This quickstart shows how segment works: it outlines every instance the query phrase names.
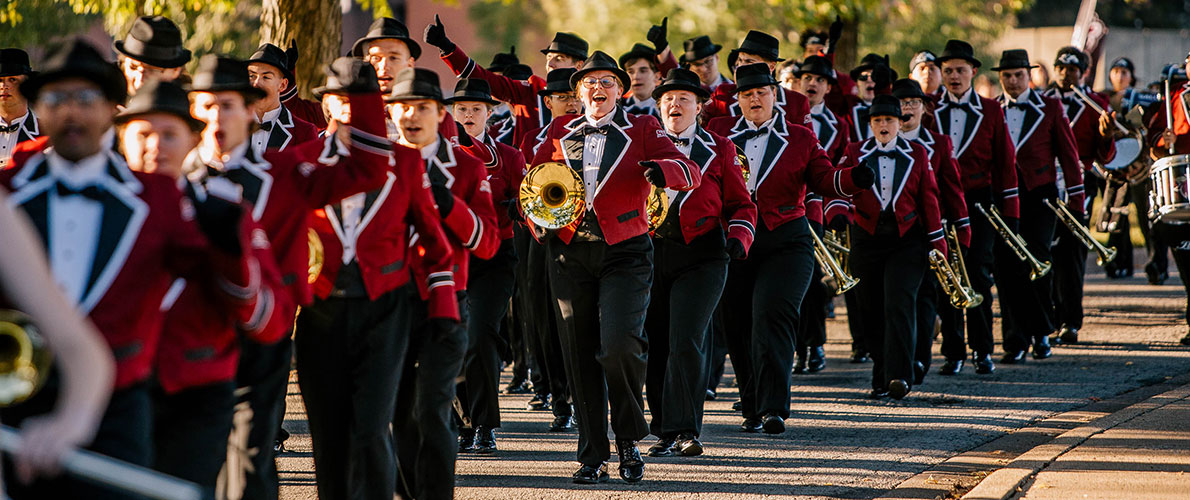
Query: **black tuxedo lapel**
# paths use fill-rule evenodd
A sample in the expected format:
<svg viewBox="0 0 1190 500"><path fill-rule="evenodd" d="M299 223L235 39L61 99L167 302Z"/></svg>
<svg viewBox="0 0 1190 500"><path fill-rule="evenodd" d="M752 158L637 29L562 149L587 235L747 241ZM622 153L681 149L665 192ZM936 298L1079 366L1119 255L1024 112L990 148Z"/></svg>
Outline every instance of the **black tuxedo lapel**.
<svg viewBox="0 0 1190 500"><path fill-rule="evenodd" d="M582 156L585 145L584 136L576 133L576 129L580 128L583 124L585 119L580 115L567 125L568 133L562 137L560 142L563 149L563 153L566 164L579 174L581 179L583 169L583 161ZM547 131L543 128L543 134ZM543 141L548 140L543 137Z"/></svg>
<svg viewBox="0 0 1190 500"><path fill-rule="evenodd" d="M43 249L48 249L48 202L49 190L44 190L25 201L20 205L28 218L37 231L40 236Z"/></svg>
<svg viewBox="0 0 1190 500"><path fill-rule="evenodd" d="M895 205L900 195L904 188L909 173L914 165L914 161L910 155L903 149L899 148L903 145L898 143L898 149L896 154L893 178L893 187L894 189L892 198L889 202L889 206L895 209ZM911 146L906 142L904 145L911 152Z"/></svg>
<svg viewBox="0 0 1190 500"><path fill-rule="evenodd" d="M16 133L18 134L17 143L35 139L40 136L38 121L32 110L28 110L28 117L23 121L21 126Z"/></svg>
<svg viewBox="0 0 1190 500"><path fill-rule="evenodd" d="M102 299L124 266L138 238L141 229L149 213L149 206L132 191L143 188L133 177L123 183L119 177L110 177L105 179L100 202L103 208L98 241L91 260L92 264L90 272L79 306L81 311L88 312ZM128 167L109 161L109 170L120 170Z"/></svg>
<svg viewBox="0 0 1190 500"><path fill-rule="evenodd" d="M691 151L689 156L690 160L699 166L702 173L705 174L711 163L717 156L713 148L714 142L712 138L703 130L699 128L691 143ZM671 203L674 206L678 206L680 211L681 205L692 191L678 191Z"/></svg>
<svg viewBox="0 0 1190 500"><path fill-rule="evenodd" d="M788 145L788 141L784 136L784 127L783 123L779 123L767 134L767 143L765 152L760 169L759 176L755 185L757 190L771 172L777 160L780 159L784 151ZM778 125L782 130L777 130Z"/></svg>
<svg viewBox="0 0 1190 500"><path fill-rule="evenodd" d="M439 136L438 149L436 156L427 161L428 175L433 185L441 185L452 189L455 179L454 175L448 170L457 164L453 155L451 144L443 138Z"/></svg>
<svg viewBox="0 0 1190 500"><path fill-rule="evenodd" d="M288 145L292 138L292 133L288 130L293 127L293 122L292 117L284 106L281 106L277 120L273 124L266 147L271 150L282 150Z"/></svg>
<svg viewBox="0 0 1190 500"><path fill-rule="evenodd" d="M837 121L828 109L824 108L823 114L812 115L812 118L819 124L818 137L819 143L824 149L829 151L838 135Z"/></svg>
<svg viewBox="0 0 1190 500"><path fill-rule="evenodd" d="M862 141L868 139L870 136L869 113L869 105L861 102L852 108L851 113L853 121L853 131L856 135L856 141Z"/></svg>

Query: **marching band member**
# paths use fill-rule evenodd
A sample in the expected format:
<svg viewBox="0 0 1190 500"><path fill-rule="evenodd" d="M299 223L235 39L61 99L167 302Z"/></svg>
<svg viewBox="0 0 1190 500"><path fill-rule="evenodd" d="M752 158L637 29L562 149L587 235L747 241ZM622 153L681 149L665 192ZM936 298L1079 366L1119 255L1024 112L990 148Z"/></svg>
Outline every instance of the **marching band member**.
<svg viewBox="0 0 1190 500"><path fill-rule="evenodd" d="M721 45L713 43L708 36L702 35L684 41L683 46L684 51L680 59L682 66L694 72L699 76L700 84L709 92L715 92L719 86L725 83L733 83L731 79L719 72L719 62L718 53L723 49Z"/></svg>
<svg viewBox="0 0 1190 500"><path fill-rule="evenodd" d="M34 104L46 136L38 141L44 147L0 174L0 185L12 190L8 202L24 211L40 234L51 270L70 303L92 320L106 339L116 362L114 390L90 450L142 466L149 466L152 458L150 379L165 316L159 305L176 277L215 282L216 300L242 304L256 297L259 281L253 279L252 263L244 255L248 239L238 211L224 211L185 200L170 177L133 172L104 142L118 105L126 100L126 83L115 66L105 61L94 48L77 37L49 54L41 71L22 82L21 90ZM70 478L24 484L10 482L7 493L13 498L123 498L109 490ZM17 426L26 419L52 409L60 389L54 375L47 387L19 406L3 409L4 424Z"/></svg>
<svg viewBox="0 0 1190 500"><path fill-rule="evenodd" d="M19 85L33 73L27 52L16 48L2 48L0 52L0 170L4 169L10 160L17 144L41 136L36 117L32 111L26 98L20 93Z"/></svg>
<svg viewBox="0 0 1190 500"><path fill-rule="evenodd" d="M445 100L456 120L472 138L474 145L463 149L467 151L485 148L495 151L492 161L486 164L486 178L491 188L492 202L496 210L499 238L498 249L492 258L484 259L474 255L470 258L467 302L469 315L467 326L468 344L463 365L463 382L459 384L458 393L463 409L461 416L470 424L460 431L460 450L486 454L497 451L492 429L500 427L499 400L499 382L502 367L500 353L507 348L507 341L500 336L501 325L508 310L514 287L514 271L518 257L513 241L513 213L519 218L519 187L525 171L526 162L520 150L494 140L486 131L491 111L497 103L491 96L489 85L484 80L460 79L456 85L454 95Z"/></svg>
<svg viewBox="0 0 1190 500"><path fill-rule="evenodd" d="M856 81L856 95L849 99L849 105L848 114L852 128L851 135L857 142L870 138L871 134L867 110L875 96L879 94L887 94L892 83L898 76L897 72L891 69L888 56L880 56L872 52L863 57L859 65L849 72L849 76Z"/></svg>
<svg viewBox="0 0 1190 500"><path fill-rule="evenodd" d="M702 105L709 96L694 72L676 68L652 94L659 104L666 132L677 148L703 170L698 189L686 192L667 190L669 208L667 216L654 231L654 274L645 326L649 341L646 387L651 415L650 430L660 440L649 449L649 456L694 456L702 453L701 434L703 405L705 398L706 334L725 282L728 259L744 259L755 232L756 208L746 189L734 143L701 128L697 123Z"/></svg>
<svg viewBox="0 0 1190 500"><path fill-rule="evenodd" d="M751 29L746 35L739 47L732 52L735 56L734 70L746 65L758 63L766 63L771 73L775 70L777 63L785 59L778 56L780 41L771 35ZM736 84L726 83L716 87L712 94L712 98L704 107L704 118L707 123L717 117L738 117L743 113L737 99ZM808 100L803 94L779 87L776 97L775 109L785 120L798 125L808 124L810 120Z"/></svg>
<svg viewBox="0 0 1190 500"><path fill-rule="evenodd" d="M129 95L135 94L138 88L150 80L173 81L179 78L184 70L184 65L191 60L191 52L184 48L180 30L170 19L160 16L142 16L134 20L129 32L124 39L115 41L112 46L119 57L119 64L127 83L127 91Z"/></svg>
<svg viewBox="0 0 1190 500"><path fill-rule="evenodd" d="M628 113L637 115L648 114L660 119L656 99L652 96L653 92L661 83L662 75L657 62L657 52L648 46L637 42L630 50L619 57L619 65L631 78L628 91L624 97L621 104Z"/></svg>
<svg viewBox="0 0 1190 500"><path fill-rule="evenodd" d="M352 195L318 209L310 220L324 247L324 264L314 285L315 301L302 309L297 319L295 341L298 378L310 427L319 498L331 499L364 498L390 498L397 484L393 436L390 428L405 355L412 338L413 309L420 300L413 285L406 253L411 229L419 235L418 243L426 252L422 260L432 272L452 275L451 246L441 228L420 156L411 148L393 145L393 165L381 187ZM351 104L372 99L380 91L374 69L361 59L342 57L327 67L327 85L314 90L331 108L332 137L322 157L341 161L346 153L340 140L354 120ZM428 299L431 316L458 321L457 305L451 286L436 287Z"/></svg>
<svg viewBox="0 0 1190 500"><path fill-rule="evenodd" d="M582 219L547 238L551 286L564 323L561 337L574 401L578 414L580 468L571 478L578 484L606 482L610 449L607 435L609 403L619 459L620 476L630 484L642 480L645 467L635 443L650 433L644 417L641 389L646 375L646 340L643 330L653 268L653 247L647 232L646 201L653 186L685 191L698 187L701 170L671 143L654 117L627 114L616 102L630 79L609 55L598 51L569 80L585 104L585 114L554 119L532 163L563 162L582 174L587 206Z"/></svg>
<svg viewBox="0 0 1190 500"><path fill-rule="evenodd" d="M467 291L470 257L491 258L499 247L499 235L486 171L481 161L448 141L438 131L447 114L437 74L421 68L407 68L398 73L386 102L390 103L391 120L398 125L402 145L417 149L420 153L443 228L453 251L453 277L436 271L422 260L420 248L410 247L413 274L424 297L448 286L456 291L462 324L435 314L422 305L414 309L411 341L404 362L393 420L393 432L397 438L397 452L401 492L412 498L450 498L453 494L457 434L451 418L456 379L461 372L467 345Z"/></svg>
<svg viewBox="0 0 1190 500"><path fill-rule="evenodd" d="M1173 91L1169 101L1172 117L1167 119L1164 106L1157 106L1157 110L1148 123L1146 142L1149 147L1150 156L1156 159L1175 154L1187 154L1190 150L1190 113L1187 102L1190 97L1188 93L1189 85L1185 85ZM1183 224L1170 224L1158 220L1153 226L1155 235L1169 246L1187 295L1187 302L1185 315L1186 321L1190 326L1190 281L1186 277L1190 270L1190 227ZM1190 329L1187 333L1179 342L1183 345L1190 345ZM1186 69L1190 71L1190 53L1183 62ZM1167 120L1174 126L1171 131L1167 126Z"/></svg>
<svg viewBox="0 0 1190 500"><path fill-rule="evenodd" d="M747 260L731 262L722 309L728 329L727 343L739 383L744 421L741 428L747 432L782 433L790 411L790 379L799 320L799 307L810 281L814 264L811 238L805 216L804 198L807 186L819 193L837 197L849 196L872 184L872 170L865 168L837 172L810 129L787 122L788 115L775 110L780 90L767 64L759 63L737 67L735 89L743 116L718 118L708 125L708 130L727 137L744 149L751 171L747 186L755 198L759 212L756 236Z"/></svg>
<svg viewBox="0 0 1190 500"><path fill-rule="evenodd" d="M892 95L900 100L903 117L900 136L925 148L939 192L939 204L945 220L956 229L956 235L962 250L970 247L971 229L960 177L958 165L952 156L952 144L949 137L926 127L922 122L926 115L930 98L915 80L901 79L893 83ZM939 283L928 275L923 281L917 297L917 336L913 386L921 385L930 366L938 304L949 307L949 298L943 295Z"/></svg>
<svg viewBox="0 0 1190 500"><path fill-rule="evenodd" d="M281 274L282 289L273 292L288 295L288 301L297 305L309 305L313 294L307 278L309 260L308 213L361 191L379 188L386 179L389 145L385 139L378 93L354 96L350 131L339 135L350 136L349 154L333 161L320 155L334 137L295 145L284 151L260 151L252 142L253 104L266 93L250 83L247 63L234 59L209 55L203 57L189 89L193 114L206 123L194 162L188 164L188 176L206 174L211 177L226 179L240 186L244 200L252 205L252 216L267 233ZM276 344L264 344L250 340L243 342L236 384L245 391L240 400L252 413L248 429L236 428L232 435L247 442L237 442L234 447L249 452L242 469L229 470L228 474L246 474L245 499L275 498L278 486L274 460L274 443L283 418L283 404L292 356L291 336L284 334Z"/></svg>
<svg viewBox="0 0 1190 500"><path fill-rule="evenodd" d="M934 112L937 130L950 138L954 149L953 156L959 164L968 212L973 219L971 245L965 257L972 288L985 299L980 306L966 311L966 340L963 333L963 312L948 307L938 311L943 318L942 350L946 360L939 373L952 376L960 371L967 356L967 342L973 350L977 374L991 374L994 370L994 362L990 359L995 344L992 336L991 275L994 246L998 237L987 217L983 217L973 205L979 203L989 210L993 202L997 202L1009 228L1014 230L1019 216L1015 152L1003 114L997 102L980 96L973 90L972 81L980 65L969 43L958 40L949 40L941 56L934 61L941 66L945 90Z"/></svg>
<svg viewBox="0 0 1190 500"><path fill-rule="evenodd" d="M1073 135L1059 100L1029 89L1029 70L1037 66L1031 65L1025 49L1004 50L998 67L991 70L999 72L999 79L1004 92L998 99L1004 112L1006 125L1015 149L1020 183L1024 189L1019 194L1021 212L1028 216L1020 220L1019 233L1031 253L1041 262L1052 262L1050 250L1057 222L1056 215L1044 202L1057 200L1055 157L1061 169L1071 212L1081 218L1083 203L1082 167L1079 161ZM1031 343L1034 359L1045 359L1053 355L1048 336L1056 330L1050 321L1053 305L1051 298L1052 277L1048 275L1030 281L1029 267L1008 252L1002 252L996 259L996 280L1002 307L1002 336L1005 355L1000 362L1007 364L1022 363Z"/></svg>
<svg viewBox="0 0 1190 500"><path fill-rule="evenodd" d="M284 90L280 92L279 97L280 101L293 116L304 121L308 122L321 132L328 127L327 119L323 110L321 102L308 100L299 96L298 89L298 84L294 74L298 65L300 54L296 39L290 41L289 47L284 51L286 67L289 71L289 83Z"/></svg>
<svg viewBox="0 0 1190 500"><path fill-rule="evenodd" d="M941 71L936 61L937 56L932 52L928 50L921 50L915 54L910 63L910 78L917 82L923 91L929 98L932 104L942 93L942 82Z"/></svg>
<svg viewBox="0 0 1190 500"><path fill-rule="evenodd" d="M915 376L914 367L916 332L916 301L921 283L929 271L928 256L931 247L946 255L946 244L940 220L937 185L925 148L917 143L898 136L903 116L899 99L889 95L876 95L867 111L873 138L848 145L842 167L849 168L864 165L873 171L878 181L852 198L854 218L850 264L859 282L855 287L859 314L864 317L865 344L870 350L873 362L871 398L891 397L900 400L909 393Z"/></svg>
<svg viewBox="0 0 1190 500"><path fill-rule="evenodd" d="M288 108L282 105L280 95L289 88L297 86L292 69L289 65L286 53L275 45L266 43L260 46L248 61L249 78L253 86L263 91L265 95L254 104L254 112L259 124L258 128L252 135L253 147L259 151L273 150L282 151L293 145L298 145L316 139L318 135L318 129L308 122L295 117Z"/></svg>
<svg viewBox="0 0 1190 500"><path fill-rule="evenodd" d="M1110 115L1102 114L1097 117L1087 104L1072 91L1076 85L1103 109L1109 109L1109 98L1081 84L1083 73L1087 70L1089 58L1073 46L1059 49L1054 65L1057 86L1047 91L1047 95L1061 100L1077 146L1078 155L1083 165L1083 180L1092 191L1104 191L1104 179L1095 172L1094 162L1104 164L1112 160L1116 154L1113 134L1115 129ZM1087 248L1063 225L1055 230L1057 241L1053 248L1054 326L1060 327L1054 341L1061 343L1077 343L1079 331L1082 327L1084 282L1086 267ZM1093 195L1084 197L1082 210L1077 210L1073 203L1068 204L1072 212L1083 217L1082 223L1088 224ZM1164 121L1159 125L1164 128Z"/></svg>

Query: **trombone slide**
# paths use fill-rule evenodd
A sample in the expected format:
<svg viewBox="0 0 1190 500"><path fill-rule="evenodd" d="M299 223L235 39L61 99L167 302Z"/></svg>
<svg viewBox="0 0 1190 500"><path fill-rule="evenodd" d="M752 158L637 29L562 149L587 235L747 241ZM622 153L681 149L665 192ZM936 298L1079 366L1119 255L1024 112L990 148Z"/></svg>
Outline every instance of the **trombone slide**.
<svg viewBox="0 0 1190 500"><path fill-rule="evenodd" d="M1029 264L1030 270L1030 280L1036 280L1046 275L1052 267L1050 262L1041 262L1028 251L1026 242L1017 234L1011 231L995 206L985 209L981 203L974 203L975 207L988 219L993 227L1023 263Z"/></svg>
<svg viewBox="0 0 1190 500"><path fill-rule="evenodd" d="M1063 201L1057 200L1056 204L1047 199L1043 202L1056 214L1058 218L1082 244L1090 250L1097 252L1097 264L1102 266L1106 263L1111 262L1117 255L1117 251L1114 247L1109 248L1098 242L1068 209Z"/></svg>

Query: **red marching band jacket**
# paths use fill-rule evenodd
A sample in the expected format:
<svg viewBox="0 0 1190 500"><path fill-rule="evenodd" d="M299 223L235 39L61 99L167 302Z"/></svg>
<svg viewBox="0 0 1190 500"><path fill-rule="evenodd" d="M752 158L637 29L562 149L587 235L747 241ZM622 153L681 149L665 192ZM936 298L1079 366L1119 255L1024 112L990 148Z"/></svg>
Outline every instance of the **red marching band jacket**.
<svg viewBox="0 0 1190 500"><path fill-rule="evenodd" d="M861 190L852 182L849 170L836 169L810 129L781 120L777 120L767 138L764 160L758 164L750 164L750 175L756 179L754 196L758 211L758 220L764 223L767 229L772 230L790 221L806 216L805 201L807 189L831 197L847 197ZM720 117L710 122L707 128L712 132L736 141L741 134L749 128L744 117Z"/></svg>
<svg viewBox="0 0 1190 500"><path fill-rule="evenodd" d="M893 178L893 197L891 203L899 231L902 236L916 224L921 224L931 245L945 255L947 250L938 201L938 190L925 147L898 136L893 151L895 164ZM873 170L877 170L876 181L871 188L862 191L852 197L852 205L856 224L869 233L874 235L882 207L878 166L872 165ZM842 166L850 168L862 165L877 149L877 141L873 138L865 141L849 144Z"/></svg>
<svg viewBox="0 0 1190 500"><path fill-rule="evenodd" d="M1028 190L1056 182L1057 176L1054 166L1055 157L1061 167L1071 210L1077 214L1083 212L1084 200L1083 173L1074 136L1060 101L1031 90L1026 92L1027 98L1022 103L1018 100L1023 112L1022 126L1017 136L1010 135L1015 148L1017 169L1021 185ZM1007 114L1009 104L1006 95L1002 94L998 99Z"/></svg>
<svg viewBox="0 0 1190 500"><path fill-rule="evenodd" d="M491 197L497 220L499 240L503 241L513 237L513 221L509 216L507 207L510 203L518 205L520 184L527 172L527 164L521 151L514 147L495 141L491 135L486 134L482 142L476 138L472 138L472 145L461 149L483 161L487 174L487 180L491 189Z"/></svg>
<svg viewBox="0 0 1190 500"><path fill-rule="evenodd" d="M952 156L953 147L949 137L928 128L923 124L919 130L918 138L914 142L924 147L929 158L939 192L939 204L945 219L955 227L960 246L970 247L971 227L958 164Z"/></svg>
<svg viewBox="0 0 1190 500"><path fill-rule="evenodd" d="M486 171L482 161L467 153L460 147L450 145L445 138L439 137L436 155L421 163L431 185L447 186L455 199L450 212L441 218L441 226L452 248L453 276L447 276L437 271L433 271L424 258L426 251L422 244L420 234L415 233L410 240L409 259L423 299L429 298L437 288L450 280L452 291L466 291L470 254L482 259L490 259L499 248L500 242L496 218Z"/></svg>
<svg viewBox="0 0 1190 500"><path fill-rule="evenodd" d="M593 197L593 207L606 243L611 245L648 232L646 203L653 187L643 175L644 169L638 163L642 161L656 161L661 168L668 188L679 191L687 191L698 187L701 176L699 167L679 151L666 134L655 117L648 115L630 115L617 105L609 127L600 167L598 182ZM562 162L582 174L584 137L579 131L586 122L585 115L567 115L551 122L544 142L539 146L532 162L534 166L548 162ZM558 230L556 234L567 244L572 240L576 224Z"/></svg>
<svg viewBox="0 0 1190 500"><path fill-rule="evenodd" d="M948 136L952 110L967 105L971 110L967 115L964 130L958 135L962 139L954 146L954 156L959 164L964 192L991 187L993 199L998 199L1003 216L1009 218L1019 218L1018 186L1014 148L1005 123L1004 115L996 101L979 96L972 88L961 99L967 99L967 103L957 103L949 92L945 92L939 101L934 113L939 133Z"/></svg>
<svg viewBox="0 0 1190 500"><path fill-rule="evenodd" d="M1100 133L1098 123L1099 115L1072 91L1064 95L1059 89L1053 88L1046 92L1047 96L1060 99L1075 140L1078 156L1083 165L1084 175L1093 169L1093 163L1097 161L1102 164L1112 161L1116 155L1115 142L1109 137L1105 137ZM1111 109L1108 97L1101 93L1092 91L1090 87L1083 86L1079 88L1103 109ZM1158 106L1161 112L1159 127L1163 131L1165 127L1163 108ZM1160 138L1160 132L1155 136Z"/></svg>
<svg viewBox="0 0 1190 500"><path fill-rule="evenodd" d="M680 226L686 244L718 227L726 227L726 237L739 240L747 252L755 236L756 206L752 201L747 191L735 145L725 138L699 127L691 143L690 160L701 168L700 186L690 191L680 191L671 202L671 210L678 210Z"/></svg>
<svg viewBox="0 0 1190 500"><path fill-rule="evenodd" d="M737 100L735 83L722 83L712 93L710 100L705 103L702 115L704 120L708 125L713 119L721 117L737 117L741 115ZM778 87L774 109L788 122L799 125L808 125L810 121L810 108L808 99L803 94L786 89L782 87Z"/></svg>
<svg viewBox="0 0 1190 500"><path fill-rule="evenodd" d="M814 131L819 143L825 150L833 165L837 165L847 144L850 140L850 126L847 118L838 116L824 103L820 113L811 112L809 116L810 120L806 126ZM806 205L807 218L819 224L824 224L832 219L831 203L823 197L813 192L807 192ZM847 211L845 200L831 199L843 202L843 212Z"/></svg>
<svg viewBox="0 0 1190 500"><path fill-rule="evenodd" d="M528 80L516 80L487 70L474 61L458 46L451 53L441 55L442 61L460 78L473 78L486 81L490 84L492 97L508 104L515 119L514 140L516 144L522 143L527 132L533 129L547 125L551 120L550 112L537 92L545 88L547 81L536 75L531 75Z"/></svg>
<svg viewBox="0 0 1190 500"><path fill-rule="evenodd" d="M100 183L104 222L99 230L97 248L90 251L91 275L76 306L79 312L88 316L105 338L116 360L115 389L127 388L148 378L152 370L166 316L160 306L170 284L179 277L201 283L213 282L218 292L216 299L228 304L237 320L248 317L254 308L260 282L259 269L247 253L236 256L229 255L210 245L196 223L194 206L179 190L173 179L163 175L134 172L114 153L107 151L107 167ZM23 209L45 242L51 229L50 192L59 184L49 170L46 155L41 151L16 157L10 169L0 172L0 184L11 191L9 202ZM240 248L248 248L250 225L240 226ZM44 147L47 142L43 140L26 148Z"/></svg>
<svg viewBox="0 0 1190 500"><path fill-rule="evenodd" d="M353 234L347 234L342 222L341 204L333 202L315 211L310 223L321 239L324 250L324 263L320 274L314 284L314 294L320 298L327 298L332 291L339 272L344 264L342 259L346 243L353 243L355 250L355 258L369 298L373 299L407 284L411 278L411 264L407 259L411 230L420 236L419 243L424 252L419 261L429 275L435 276L437 285L428 289L429 317L459 319L458 306L454 294L453 249L442 228L430 189L430 183L418 151L402 145L392 145L393 168L386 173L385 183L378 189L366 192L361 218Z"/></svg>

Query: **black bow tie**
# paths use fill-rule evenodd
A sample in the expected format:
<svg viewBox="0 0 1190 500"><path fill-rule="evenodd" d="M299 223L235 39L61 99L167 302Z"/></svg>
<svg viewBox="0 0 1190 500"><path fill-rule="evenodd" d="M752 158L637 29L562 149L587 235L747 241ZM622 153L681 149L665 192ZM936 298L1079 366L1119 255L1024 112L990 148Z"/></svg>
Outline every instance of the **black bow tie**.
<svg viewBox="0 0 1190 500"><path fill-rule="evenodd" d="M897 156L893 150L885 151L877 149L868 156L875 161L877 161L881 158L896 159Z"/></svg>
<svg viewBox="0 0 1190 500"><path fill-rule="evenodd" d="M604 125L597 127L593 126L589 124L586 124L578 130L578 135L585 136L595 134L602 135L606 135L611 127L610 125Z"/></svg>
<svg viewBox="0 0 1190 500"><path fill-rule="evenodd" d="M747 129L739 133L733 137L733 140L746 141L756 137L768 134L770 131L770 127L763 127L756 129Z"/></svg>
<svg viewBox="0 0 1190 500"><path fill-rule="evenodd" d="M0 133L12 133L17 132L21 127L21 122L17 122L4 126L0 126Z"/></svg>
<svg viewBox="0 0 1190 500"><path fill-rule="evenodd" d="M1028 105L1020 101L1006 101L1004 107L1007 108L1014 108L1024 110Z"/></svg>
<svg viewBox="0 0 1190 500"><path fill-rule="evenodd" d="M953 109L959 109L964 111L969 114L974 114L974 107L968 102L951 101L947 105Z"/></svg>
<svg viewBox="0 0 1190 500"><path fill-rule="evenodd" d="M103 191L98 185L91 185L78 189L73 188L59 181L56 185L57 194L61 197L74 196L79 195L97 201L101 199Z"/></svg>
<svg viewBox="0 0 1190 500"><path fill-rule="evenodd" d="M687 138L680 138L676 136L672 135L668 135L669 139L677 146L681 146L683 147L691 145L691 139Z"/></svg>
<svg viewBox="0 0 1190 500"><path fill-rule="evenodd" d="M268 132L272 132L271 131L274 127L275 122L271 121L267 122L263 122L259 124L261 130Z"/></svg>

